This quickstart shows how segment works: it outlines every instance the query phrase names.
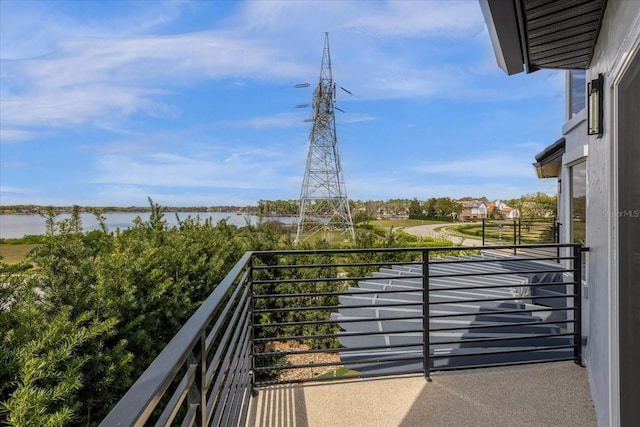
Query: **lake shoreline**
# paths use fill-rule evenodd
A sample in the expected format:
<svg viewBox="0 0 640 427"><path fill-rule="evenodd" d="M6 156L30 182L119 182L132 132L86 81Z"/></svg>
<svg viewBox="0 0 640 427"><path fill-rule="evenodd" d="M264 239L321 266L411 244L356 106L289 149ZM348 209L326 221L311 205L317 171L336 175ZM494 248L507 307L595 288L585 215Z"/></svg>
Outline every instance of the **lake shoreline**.
<svg viewBox="0 0 640 427"><path fill-rule="evenodd" d="M200 212L196 211L182 212L174 212L164 211L164 219L169 227L178 226L178 218L181 222L188 217L197 218L201 221L210 220L215 224L223 220L228 224L241 227L250 224L254 225L267 220L275 220L287 224L294 224L297 220L297 216L261 216L239 212ZM0 215L0 238L9 239L22 238L29 235L46 235L45 219L39 214L5 214ZM105 224L109 230L130 228L138 216L144 221L148 220L150 212L146 212L100 212L105 218ZM100 224L93 213L81 212L80 217L84 232L100 229ZM69 218L70 213L62 213L55 217L57 221Z"/></svg>

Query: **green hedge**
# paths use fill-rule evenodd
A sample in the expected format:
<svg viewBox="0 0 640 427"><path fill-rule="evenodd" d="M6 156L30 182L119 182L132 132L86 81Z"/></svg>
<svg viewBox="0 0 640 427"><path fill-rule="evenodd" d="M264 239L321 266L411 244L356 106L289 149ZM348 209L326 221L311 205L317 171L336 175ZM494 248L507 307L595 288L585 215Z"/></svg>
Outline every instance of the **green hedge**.
<svg viewBox="0 0 640 427"><path fill-rule="evenodd" d="M0 238L0 244L5 245L15 245L36 244L43 244L46 240L46 235L27 235L21 238Z"/></svg>
<svg viewBox="0 0 640 427"><path fill-rule="evenodd" d="M411 214L408 219L421 220L437 221L448 222L454 222L454 221L453 217L449 216L430 216L426 215Z"/></svg>

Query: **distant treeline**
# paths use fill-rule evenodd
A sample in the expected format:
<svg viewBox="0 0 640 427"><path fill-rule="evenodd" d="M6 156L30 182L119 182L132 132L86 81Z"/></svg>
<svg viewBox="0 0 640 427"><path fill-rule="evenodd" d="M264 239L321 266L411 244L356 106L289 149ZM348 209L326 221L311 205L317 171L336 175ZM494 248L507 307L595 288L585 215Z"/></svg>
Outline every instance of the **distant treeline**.
<svg viewBox="0 0 640 427"><path fill-rule="evenodd" d="M489 203L488 199L484 196L479 198L465 197L457 199L447 197L430 198L423 201L416 198L408 199L370 200L349 200L350 209L353 217L357 215L359 220L383 218L405 217L419 215L446 217L454 213L460 214L462 210L462 201L469 200L477 200ZM163 212L235 212L249 215L270 216L294 216L298 214L299 201L295 199L281 200L267 200L261 199L254 205L241 206L229 205L195 206L163 207ZM538 216L555 215L557 200L556 196L549 196L543 193L536 193L524 195L516 199L507 199L503 200L508 205L521 211L522 216ZM109 206L96 207L86 206L59 206L54 208L57 213L90 212L110 213L119 212L150 212L150 207L146 205L125 207ZM0 214L37 214L45 211L50 207L35 205L0 205Z"/></svg>

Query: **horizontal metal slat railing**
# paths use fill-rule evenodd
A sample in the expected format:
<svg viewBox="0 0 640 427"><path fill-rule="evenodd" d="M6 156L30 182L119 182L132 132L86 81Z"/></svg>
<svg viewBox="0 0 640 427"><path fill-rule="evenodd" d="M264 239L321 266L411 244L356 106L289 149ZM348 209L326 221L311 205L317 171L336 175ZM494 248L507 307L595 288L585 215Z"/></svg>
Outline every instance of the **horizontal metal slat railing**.
<svg viewBox="0 0 640 427"><path fill-rule="evenodd" d="M572 357L565 352L573 347L572 359L581 362L580 300L580 247L576 245L523 245L522 248L555 248L564 255L557 259L545 253L537 258L534 250L519 258L502 255L480 256L480 248L414 248L247 252L115 407L101 425L171 425L178 423L193 425L245 425L251 391L258 387L279 384L419 373L429 377L432 371L444 369L437 361L482 357L494 357L538 351L537 345L521 345L549 339L566 340L547 347L548 351L563 351L562 360ZM510 287L529 290L529 295L495 294ZM525 321L516 316L534 316L544 311L554 318ZM480 359L477 363L457 364L455 368L499 365ZM551 274L542 283L521 279L537 274ZM442 354L442 346L460 346L463 352ZM563 289L565 293L538 294L537 289ZM446 260L433 257L437 254L459 255ZM510 305L528 300L530 306L515 308ZM488 318L506 319L502 323L481 321ZM492 250L501 249L512 250L513 246L491 246ZM542 329L531 333L525 329L534 325ZM531 363L517 358L509 364ZM494 347L486 351L476 351L481 346ZM476 292L488 292L484 297L478 297ZM547 302L557 306L542 307Z"/></svg>
<svg viewBox="0 0 640 427"><path fill-rule="evenodd" d="M354 332L344 331L341 325L375 323L375 320L359 319L336 319L339 309L346 307L340 299L355 298L348 306L349 310L367 309L371 307L370 299L383 295L392 299L376 304L377 309L391 308L398 309L413 308L415 313L396 317L394 321L416 321L416 327L403 329L397 334L422 334L422 311L421 290L387 290L355 288L359 281L383 284L389 281L389 277L371 277L372 273L402 261L402 265L420 266L422 254L422 249L395 249L363 249L266 252L255 254L253 289L254 305L254 317L263 319L254 323L255 337L256 387L278 384L334 380L332 372L343 366L337 355L354 354L365 351L395 351L413 349L415 354L398 354L391 356L383 363L413 360L421 361L422 355L422 345L382 345L375 343L346 348L340 344L339 339L371 339L382 335L380 331L368 330ZM418 296L413 302L393 301L395 295L414 293ZM312 360L304 363L284 362L293 355ZM359 363L376 363L376 357L362 357ZM340 379L369 376L355 373L342 375ZM409 274L402 277L422 280L422 274ZM312 361L316 355L322 355L331 361ZM260 259L270 257L272 262L261 265ZM322 376L317 373L329 371L328 375ZM279 257L278 263L273 262L273 257ZM287 301L279 307L278 301Z"/></svg>
<svg viewBox="0 0 640 427"><path fill-rule="evenodd" d="M484 218L482 221L482 236L483 244L520 245L532 245L550 243L558 243L558 230L559 224L556 218L525 218L503 219L496 219Z"/></svg>
<svg viewBox="0 0 640 427"><path fill-rule="evenodd" d="M425 376L429 376L431 371L571 360L582 364L581 295L581 273L580 260L583 247L573 244L556 244L552 245L520 245L517 249L524 249L525 256L497 258L493 261L507 266L511 263L521 265L509 272L433 273L431 268L440 263L429 263L425 269L426 288L431 289L424 295L430 321L449 318L478 317L465 325L450 325L429 328L429 336L442 333L459 334L458 339L447 339L429 343L430 351L425 356ZM431 314L435 307L452 303L446 299L432 300L435 295L453 290L473 290L502 287L498 285L463 286L441 289L429 285L435 279L449 278L454 279L461 276L485 278L495 275L541 275L548 278L548 273L554 273L550 280L528 283L529 294L496 298L469 298L462 301L456 298L455 303L496 303L511 304L518 302L526 303L524 307L505 309L489 309L480 312L468 313ZM537 318L535 322L510 320L498 324L482 321L479 317L497 315L546 315L549 319ZM490 335L498 330L530 329L526 333L518 332L495 336ZM459 351L437 351L436 346L458 346ZM491 247L492 251L514 249L509 245ZM549 257L547 248L556 248L559 257ZM461 260L456 263L493 262L490 260ZM537 268L523 267L523 261L541 265ZM441 249L426 249L430 258ZM449 364L437 365L438 360L447 360ZM549 294L539 294L544 290L554 290ZM454 362L461 359L468 362ZM530 332L541 327L540 331Z"/></svg>

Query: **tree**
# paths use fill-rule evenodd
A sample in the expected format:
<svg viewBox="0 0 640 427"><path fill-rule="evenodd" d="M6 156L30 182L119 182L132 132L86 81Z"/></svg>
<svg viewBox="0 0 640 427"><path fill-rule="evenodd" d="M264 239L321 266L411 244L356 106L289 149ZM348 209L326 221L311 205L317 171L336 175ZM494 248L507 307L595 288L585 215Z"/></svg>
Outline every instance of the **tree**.
<svg viewBox="0 0 640 427"><path fill-rule="evenodd" d="M461 203L456 202L448 197L442 197L435 199L434 209L437 215L445 216L453 213L457 213L461 212L462 207Z"/></svg>
<svg viewBox="0 0 640 427"><path fill-rule="evenodd" d="M410 201L409 206L409 214L412 215L420 215L422 214L422 210L420 204L416 198L415 198Z"/></svg>
<svg viewBox="0 0 640 427"><path fill-rule="evenodd" d="M436 212L436 199L434 198L429 198L423 205L423 211L429 216L435 216Z"/></svg>
<svg viewBox="0 0 640 427"><path fill-rule="evenodd" d="M539 217L557 217L557 195L550 196L539 192L539 193L523 195L518 199L513 199L508 201L508 205L519 210L521 217L526 217L530 218Z"/></svg>
<svg viewBox="0 0 640 427"><path fill-rule="evenodd" d="M360 211L356 213L353 216L352 220L354 224L358 224L366 222L370 220L372 218L365 212Z"/></svg>
<svg viewBox="0 0 640 427"><path fill-rule="evenodd" d="M26 275L7 267L0 268L0 283L10 283L8 288L0 287L0 319L1 333L0 402L4 402L4 420L11 425L97 425L119 399L202 302L214 289L244 252L249 242L237 229L223 221L217 224L192 218L180 220L177 227L168 227L164 217L164 209L150 200L151 212L149 221L136 220L130 230L109 232L106 228L83 234L78 209L66 220L56 221L56 211L51 208L43 212L47 226L47 239L29 259L39 266L35 272Z"/></svg>
<svg viewBox="0 0 640 427"><path fill-rule="evenodd" d="M75 422L80 403L79 393L83 384L82 368L90 356L83 353L82 348L85 343L112 329L116 322L92 322L88 313L73 319L70 308L66 307L51 317L41 311L32 309L18 315L29 317L27 324L19 327L29 331L12 331L17 335L28 335L30 339L22 344L13 355L18 381L17 385L7 400L2 405L7 414L7 424L14 426L65 426ZM42 317L39 322L34 321L35 316Z"/></svg>

